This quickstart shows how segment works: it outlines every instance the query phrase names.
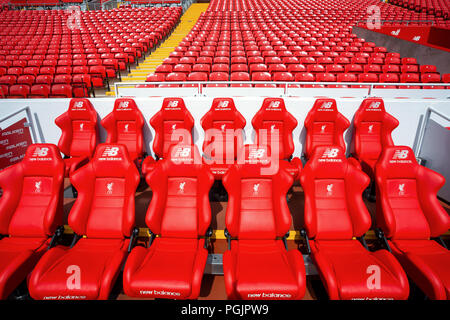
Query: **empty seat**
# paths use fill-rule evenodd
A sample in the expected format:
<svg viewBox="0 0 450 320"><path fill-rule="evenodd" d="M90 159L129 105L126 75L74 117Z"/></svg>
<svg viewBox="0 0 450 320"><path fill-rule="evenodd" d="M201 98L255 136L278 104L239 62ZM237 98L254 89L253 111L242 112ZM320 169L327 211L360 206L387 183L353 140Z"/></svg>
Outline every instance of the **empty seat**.
<svg viewBox="0 0 450 320"><path fill-rule="evenodd" d="M343 149L337 146L321 146L316 148L311 158L301 172L300 179L305 195L305 204L304 221L308 245L314 262L330 299L407 299L409 294L408 280L398 261L387 250L369 251L363 237L371 225L371 218L362 198L362 194L370 182L370 178L347 160Z"/></svg>
<svg viewBox="0 0 450 320"><path fill-rule="evenodd" d="M288 251L281 238L285 237L291 225L291 216L286 200L286 194L293 182L293 177L280 166L273 172L263 172L268 167L267 160L259 151L258 146L254 146L245 153L245 161L238 161L239 164L232 166L223 178L223 183L229 195L229 205L226 212L226 225L228 237L228 249L223 256L223 266L226 291L229 299L281 299L301 299L304 295L306 286L305 267L301 253L296 249Z"/></svg>
<svg viewBox="0 0 450 320"><path fill-rule="evenodd" d="M13 85L10 87L9 88L9 93L7 96L7 98L14 99L27 98L28 95L30 91L30 87L28 85L16 84L18 85Z"/></svg>
<svg viewBox="0 0 450 320"><path fill-rule="evenodd" d="M97 124L97 113L88 99L80 98L75 98L70 100L68 111L64 113L55 119L55 124L62 130L58 145L59 149L65 156L64 161L66 165L66 176L72 173L80 166L84 164L91 158L93 154L99 139Z"/></svg>
<svg viewBox="0 0 450 320"><path fill-rule="evenodd" d="M162 108L150 120L150 124L155 131L153 146L153 150L157 159L165 157L171 145L180 143L188 145L192 143L192 131L194 123L194 119L186 107L183 98L164 98Z"/></svg>
<svg viewBox="0 0 450 320"><path fill-rule="evenodd" d="M306 136L304 153L306 159L310 159L316 147L325 145L336 145L341 147L345 152L345 143L343 135L350 125L350 122L338 111L335 99L327 99L321 98L316 100L312 108L307 115L304 123L306 130Z"/></svg>
<svg viewBox="0 0 450 320"><path fill-rule="evenodd" d="M196 299L200 293L201 283L208 254L208 244L203 237L207 234L211 221L211 209L209 203L209 192L214 180L213 176L207 168L202 165L201 157L195 145L177 145L170 148L167 158L156 163L151 173L146 175L146 181L154 193L146 215L145 221L151 232L150 246L147 248L140 246L133 248L124 267L123 278L123 286L125 294L131 297L164 298L177 299Z"/></svg>
<svg viewBox="0 0 450 320"><path fill-rule="evenodd" d="M113 144L121 144L126 146L131 160L139 163L143 158L146 153L145 151L143 129L145 122L145 120L141 112L138 108L134 100L130 98L119 98L115 100L113 111L104 118L102 119L101 124L107 132L106 143Z"/></svg>
<svg viewBox="0 0 450 320"><path fill-rule="evenodd" d="M384 148L395 145L390 134L399 124L398 120L385 111L384 101L380 98L366 98L361 104L359 108L355 113L353 122L354 126L353 141L355 151L354 156L361 164L363 170L373 179L373 174L376 163Z"/></svg>
<svg viewBox="0 0 450 320"><path fill-rule="evenodd" d="M245 119L236 108L232 98L215 98L210 109L201 119L201 126L205 132L205 136L202 149L204 156L204 161L208 166L216 179L221 179L228 169L230 165L234 164L237 157L237 152L243 148L243 130L246 123Z"/></svg>
<svg viewBox="0 0 450 320"><path fill-rule="evenodd" d="M71 175L71 182L78 191L79 195L69 214L68 223L74 233L74 240L70 247L60 245L53 248L44 254L31 274L28 283L30 294L34 299L73 299L104 300L108 298L127 255L129 246L133 239L126 239L131 236L135 221L134 203L136 189L139 183L139 174L136 167L130 159L125 146L121 145L101 144L97 148L93 159L85 166ZM79 276L79 281L68 278L70 274Z"/></svg>
<svg viewBox="0 0 450 320"><path fill-rule="evenodd" d="M377 212L376 216L377 224L383 230L387 245L400 262L408 275L412 280L430 299L450 300L450 253L442 241L439 243L435 240L450 229L450 217L437 198L437 192L445 185L445 178L440 174L417 163L413 150L405 146L394 146L385 148L376 166L377 195L380 202L377 206Z"/></svg>
<svg viewBox="0 0 450 320"><path fill-rule="evenodd" d="M33 144L28 147L24 158L21 162L0 171L0 186L3 192L0 204L0 255L0 299L6 299L20 283L24 280L40 258L46 251L49 246L55 244L50 238L62 223L64 174L64 163L56 146L52 144Z"/></svg>

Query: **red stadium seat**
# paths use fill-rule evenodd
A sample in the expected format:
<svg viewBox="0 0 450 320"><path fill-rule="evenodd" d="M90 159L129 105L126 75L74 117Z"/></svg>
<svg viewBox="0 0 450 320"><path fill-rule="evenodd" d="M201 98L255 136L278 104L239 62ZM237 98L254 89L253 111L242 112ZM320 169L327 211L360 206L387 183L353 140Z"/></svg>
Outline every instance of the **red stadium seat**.
<svg viewBox="0 0 450 320"><path fill-rule="evenodd" d="M69 225L77 236L71 246L57 246L46 252L32 272L28 283L30 294L34 299L57 299L62 296L66 299L73 299L104 300L108 298L116 279L127 256L127 250L133 239L125 239L131 236L135 218L134 208L135 194L139 181L139 174L129 157L126 148L122 145L101 144L97 147L94 157L89 163L71 176L71 182L78 191L79 195L69 214L68 221ZM68 285L68 270L72 271L74 265L81 274L82 280L74 285Z"/></svg>
<svg viewBox="0 0 450 320"><path fill-rule="evenodd" d="M145 154L143 129L145 122L145 120L141 112L138 108L134 100L130 98L119 98L115 100L113 111L101 120L101 125L107 132L106 143L113 144L120 144L125 145L131 160L135 162L142 160Z"/></svg>
<svg viewBox="0 0 450 320"><path fill-rule="evenodd" d="M6 299L13 291L30 273L41 256L46 252L48 247L55 244L56 236L50 241L50 237L56 233L57 227L62 225L64 172L64 163L56 146L51 144L34 144L28 147L24 158L21 162L0 171L0 186L3 192L2 199L0 203L0 232L3 236L0 240L0 299Z"/></svg>
<svg viewBox="0 0 450 320"><path fill-rule="evenodd" d="M409 276L430 299L443 300L450 300L449 286L450 272L448 266L450 262L450 254L445 245L441 245L433 239L448 231L450 227L450 217L437 198L437 193L445 182L445 178L440 174L418 164L412 149L405 146L394 146L385 148L376 167L377 194L380 202L377 207L376 220L387 238L387 246L398 259Z"/></svg>
<svg viewBox="0 0 450 320"><path fill-rule="evenodd" d="M169 150L167 159L157 162L150 174L146 174L146 180L152 190L154 196L147 212L145 221L152 233L151 245L148 249L140 246L134 248L131 252L124 267L123 278L124 293L131 297L183 299L196 299L200 293L201 283L208 255L207 242L202 237L206 235L211 222L211 209L209 203L209 192L214 180L213 176L206 167L202 165L201 157L195 145L174 145Z"/></svg>
<svg viewBox="0 0 450 320"><path fill-rule="evenodd" d="M264 169L268 169L267 158L261 155L257 146L249 146L245 153L245 161L239 161L239 165L232 166L223 178L223 183L229 195L229 204L226 214L226 225L228 237L228 249L223 256L223 266L226 291L229 299L278 299L282 300L291 299L301 299L304 295L306 287L305 266L300 252L296 249L288 251L286 246L280 238L285 237L291 225L291 217L286 200L286 194L293 182L292 176L282 167L272 173L262 173Z"/></svg>
<svg viewBox="0 0 450 320"><path fill-rule="evenodd" d="M312 108L307 115L304 123L306 131L306 136L304 152L306 159L310 159L316 147L321 146L337 145L345 152L346 147L343 135L350 125L350 122L338 111L335 99L325 99L321 98L316 100Z"/></svg>
<svg viewBox="0 0 450 320"><path fill-rule="evenodd" d="M205 157L204 161L208 166L216 179L221 179L228 169L237 159L237 153L243 146L243 130L246 123L245 119L236 108L232 98L215 98L210 109L201 119L201 126L205 132L205 136L202 149Z"/></svg>
<svg viewBox="0 0 450 320"><path fill-rule="evenodd" d="M354 124L353 142L355 150L354 156L361 164L363 170L372 178L376 164L382 151L386 148L395 145L390 134L399 124L398 120L386 112L382 98L366 98L354 115L353 125Z"/></svg>
<svg viewBox="0 0 450 320"><path fill-rule="evenodd" d="M191 144L193 140L192 137L192 131L194 124L194 119L186 107L183 98L164 98L162 106L159 112L154 115L150 120L150 124L155 131L155 134L153 144L153 150L157 158L165 158L170 147L175 144Z"/></svg>
<svg viewBox="0 0 450 320"><path fill-rule="evenodd" d="M344 150L337 146L321 146L316 148L311 158L302 170L300 178L305 194L305 203L304 222L312 259L317 267L330 299L334 300L357 299L407 299L409 294L408 280L398 261L387 250L369 251L362 238L371 225L371 217L363 201L362 194L370 182L370 178L361 171L345 158ZM375 267L379 276L384 280L380 283L372 284L367 280ZM360 238L361 242L354 238Z"/></svg>
<svg viewBox="0 0 450 320"><path fill-rule="evenodd" d="M97 125L97 113L88 99L81 99L75 98L70 100L69 109L64 113L55 119L55 123L62 131L58 144L59 150L66 156L64 160L66 167L66 176L72 173L81 165L87 162L92 156L99 140L99 135Z"/></svg>

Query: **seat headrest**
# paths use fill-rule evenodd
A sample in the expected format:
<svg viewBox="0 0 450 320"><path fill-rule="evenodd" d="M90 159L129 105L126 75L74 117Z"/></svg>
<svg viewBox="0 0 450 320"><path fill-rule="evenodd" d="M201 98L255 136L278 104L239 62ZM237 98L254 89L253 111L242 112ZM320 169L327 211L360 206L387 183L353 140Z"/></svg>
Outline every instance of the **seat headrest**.
<svg viewBox="0 0 450 320"><path fill-rule="evenodd" d="M383 99L379 98L366 98L361 104L361 105L357 112L359 113L359 117L363 120L370 121L381 121L384 119L386 111L385 108Z"/></svg>
<svg viewBox="0 0 450 320"><path fill-rule="evenodd" d="M27 149L25 156L21 162L25 172L25 174L35 175L53 175L56 167L60 165L64 166L62 158L59 150L56 145L52 144L31 144Z"/></svg>
<svg viewBox="0 0 450 320"><path fill-rule="evenodd" d="M201 122L203 129L209 129L212 125L212 121L234 121L234 128L241 128L245 127L246 122L244 117L238 111L235 106L233 98L214 98L212 105L209 111L202 117Z"/></svg>
<svg viewBox="0 0 450 320"><path fill-rule="evenodd" d="M113 113L114 111L114 117L118 120L132 120L136 119L136 114L140 112L135 102L132 98L119 98L115 100L114 108Z"/></svg>
<svg viewBox="0 0 450 320"><path fill-rule="evenodd" d="M260 110L261 111L265 113L269 113L268 117L272 120L280 120L284 118L286 110L285 104L283 99L281 98L265 98L263 102L262 106Z"/></svg>
<svg viewBox="0 0 450 320"><path fill-rule="evenodd" d="M123 177L129 169L130 165L134 165L130 159L126 146L119 144L108 144L104 143L98 145L95 152L94 156L92 160L92 164L95 171L97 177Z"/></svg>
<svg viewBox="0 0 450 320"><path fill-rule="evenodd" d="M378 162L377 169L382 167L384 175L385 175L391 178L404 178L414 176L417 168L419 165L415 157L414 151L410 147L406 146L394 146L390 147L386 147L383 151Z"/></svg>
<svg viewBox="0 0 450 320"><path fill-rule="evenodd" d="M181 98L167 97L168 98L164 98L161 110L164 118L169 117L167 118L174 119L183 119L187 110L183 99Z"/></svg>
<svg viewBox="0 0 450 320"><path fill-rule="evenodd" d="M321 177L328 178L339 178L344 176L347 168L348 162L345 156L345 151L339 146L332 145L334 146L319 146L315 148L312 156L305 166L305 169L308 169L308 167L316 172L315 176L319 178Z"/></svg>
<svg viewBox="0 0 450 320"><path fill-rule="evenodd" d="M88 99L82 98L75 98L70 100L69 108L67 112L70 119L75 120L93 120L94 116L96 120L97 114L91 103Z"/></svg>
<svg viewBox="0 0 450 320"><path fill-rule="evenodd" d="M181 145L177 144L170 147L168 153L167 160L171 163L176 165L183 164L202 164L202 158L196 145Z"/></svg>
<svg viewBox="0 0 450 320"><path fill-rule="evenodd" d="M321 122L322 121L334 121L338 113L336 101L335 99L327 98L320 98L315 100L315 102L310 112L311 112L314 118L319 117Z"/></svg>

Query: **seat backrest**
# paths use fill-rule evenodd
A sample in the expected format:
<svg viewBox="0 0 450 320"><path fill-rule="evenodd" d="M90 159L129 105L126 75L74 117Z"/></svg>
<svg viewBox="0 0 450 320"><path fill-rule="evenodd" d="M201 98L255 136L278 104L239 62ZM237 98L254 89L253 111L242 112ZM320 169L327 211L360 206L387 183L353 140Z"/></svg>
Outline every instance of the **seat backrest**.
<svg viewBox="0 0 450 320"><path fill-rule="evenodd" d="M191 144L193 140L192 137L192 131L194 124L194 119L186 107L183 98L167 98L164 98L161 110L153 116L150 121L150 125L155 129L155 135L153 145L153 149L156 155L161 158L164 158L168 151L170 146L174 144L178 144L181 140L183 144Z"/></svg>
<svg viewBox="0 0 450 320"><path fill-rule="evenodd" d="M284 236L288 232L291 225L291 216L286 199L286 194L293 182L293 177L285 170L280 167L275 171L270 173L265 173L264 168L270 165L270 161L267 156L266 152L262 153L258 151L268 150L255 145L250 145L244 153L246 157L244 161L239 161L228 170L222 180L225 187L228 193L229 199L226 215L226 226L231 236L241 239L273 239Z"/></svg>
<svg viewBox="0 0 450 320"><path fill-rule="evenodd" d="M85 235L91 238L121 238L129 236L134 225L135 217L135 192L140 180L139 173L136 167L129 157L126 146L118 144L99 144L94 155L89 163L78 170L70 177L72 184L78 192L78 196L69 214L68 223L75 233L79 235Z"/></svg>
<svg viewBox="0 0 450 320"><path fill-rule="evenodd" d="M346 146L343 137L345 130L350 126L350 122L338 111L335 99L324 98L316 99L316 100L312 108L309 112L304 123L306 130L306 134L305 155L308 160L311 157L315 147L326 145L338 145L345 151Z"/></svg>
<svg viewBox="0 0 450 320"><path fill-rule="evenodd" d="M305 194L304 224L309 237L317 239L336 240L362 236L371 227L371 220L370 215L363 201L362 194L371 181L369 177L346 159L344 150L338 146L320 146L315 149L311 158L300 173L300 181Z"/></svg>
<svg viewBox="0 0 450 320"><path fill-rule="evenodd" d="M34 237L43 237L50 236L55 230L57 226L62 224L64 174L64 163L56 146L52 144L32 144L27 149L25 156L22 161L1 171L0 176L0 186L3 191L3 195L0 199L0 234L13 236Z"/></svg>
<svg viewBox="0 0 450 320"><path fill-rule="evenodd" d="M399 124L398 120L386 112L382 98L367 98L362 102L360 107L356 112L354 118L354 130L353 139L356 157L361 160L374 160L378 159L383 149L383 148L394 145L391 135L391 133Z"/></svg>
<svg viewBox="0 0 450 320"><path fill-rule="evenodd" d="M394 146L385 148L376 166L375 173L377 189L377 212L376 217L377 223L384 231L388 238L399 239L426 239L439 236L450 229L450 217L437 199L437 193L445 183L445 178L438 173L418 164L412 149L406 146Z"/></svg>
<svg viewBox="0 0 450 320"><path fill-rule="evenodd" d="M236 160L237 152L243 145L243 130L246 124L245 118L242 115L236 108L232 98L215 98L209 111L201 118L201 125L205 132L205 137L202 148L206 159L223 164L227 160Z"/></svg>
<svg viewBox="0 0 450 320"><path fill-rule="evenodd" d="M211 210L209 200L209 191L214 181L214 177L202 163L201 157L195 145L180 145L171 146L165 159L157 162L155 168L146 176L146 180L153 192L153 196L147 212L145 221L151 231L164 237L175 238L197 238L205 234L211 222Z"/></svg>
<svg viewBox="0 0 450 320"><path fill-rule="evenodd" d="M294 116L287 111L285 105L283 98L265 98L261 108L255 115L252 120L253 127L256 132L255 140L255 144L262 145L267 145L270 147L271 151L279 154L279 159L286 159L290 158L294 151L294 144L292 134L298 123Z"/></svg>
<svg viewBox="0 0 450 320"><path fill-rule="evenodd" d="M101 121L101 125L106 129L107 133L106 143L116 143L125 145L132 160L142 157L145 151L144 148L144 144L143 127L145 123L145 120L141 112L132 98L117 98L115 102L113 111L109 114Z"/></svg>
<svg viewBox="0 0 450 320"><path fill-rule="evenodd" d="M80 98L75 98L70 100L69 108L67 112L64 113L55 119L55 123L62 131L62 132L58 145L59 149L67 156L86 157L91 157L98 142L97 113L88 99Z"/></svg>

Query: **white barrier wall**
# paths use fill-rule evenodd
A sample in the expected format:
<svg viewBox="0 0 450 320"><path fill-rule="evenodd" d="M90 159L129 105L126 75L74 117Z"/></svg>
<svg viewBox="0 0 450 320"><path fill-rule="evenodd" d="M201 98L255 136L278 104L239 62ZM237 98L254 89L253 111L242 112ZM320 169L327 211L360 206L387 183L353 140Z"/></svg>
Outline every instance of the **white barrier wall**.
<svg viewBox="0 0 450 320"><path fill-rule="evenodd" d="M388 99L384 98L385 106L387 111L399 120L400 126L392 133L395 144L413 147L421 117L425 114L426 109L430 106L450 116L450 101L435 99ZM34 99L22 100L0 100L0 119L1 119L22 108L29 107L33 116L38 138L36 142L44 142L57 144L61 133L60 129L54 124L54 119L68 109L69 99ZM298 125L294 132L295 151L294 156L300 157L303 153L303 146L305 139L304 121L308 112L314 103L315 97L284 97L287 110L298 120ZM204 134L200 124L200 119L211 107L213 97L184 97L185 105L196 121L193 134L195 143L201 151ZM161 108L163 97L136 97L135 101L146 119L146 125L144 129L147 153L153 156L152 145L154 132L149 123L150 118ZM233 97L236 107L246 119L247 123L245 128L246 144L253 143L254 133L251 123L253 116L261 106L265 97ZM359 107L364 98L360 97L352 98L336 98L338 110L352 122L354 113ZM113 108L115 98L93 98L90 99L100 118L104 118ZM352 126L345 133L345 140L348 146L351 144ZM101 142L105 141L106 136L105 129L101 128ZM0 128L7 128L8 123L0 123Z"/></svg>

